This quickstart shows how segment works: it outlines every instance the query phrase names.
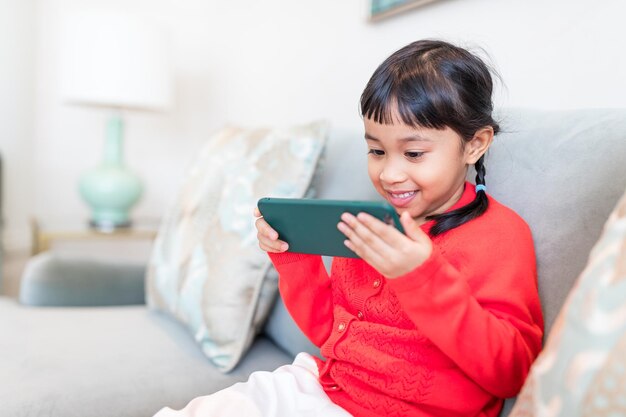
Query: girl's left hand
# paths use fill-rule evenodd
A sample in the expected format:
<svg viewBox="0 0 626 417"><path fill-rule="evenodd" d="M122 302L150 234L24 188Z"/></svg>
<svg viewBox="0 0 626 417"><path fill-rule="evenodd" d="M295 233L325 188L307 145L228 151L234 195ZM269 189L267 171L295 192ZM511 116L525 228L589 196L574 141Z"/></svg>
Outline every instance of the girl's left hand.
<svg viewBox="0 0 626 417"><path fill-rule="evenodd" d="M341 217L342 221L336 226L347 238L345 245L354 252L384 276L388 278L395 278L403 275L413 270L422 264L432 254L432 243L429 237L411 217L407 211L401 214L400 220L406 234L402 234L399 230L366 213L360 213L356 216L345 212Z"/></svg>

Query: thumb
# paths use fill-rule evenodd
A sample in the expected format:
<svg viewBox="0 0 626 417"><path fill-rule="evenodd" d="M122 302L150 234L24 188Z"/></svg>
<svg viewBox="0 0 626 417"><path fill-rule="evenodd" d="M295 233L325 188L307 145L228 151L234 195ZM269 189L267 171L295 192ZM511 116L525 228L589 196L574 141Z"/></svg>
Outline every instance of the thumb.
<svg viewBox="0 0 626 417"><path fill-rule="evenodd" d="M411 216L407 210L401 214L400 221L405 231L405 233L411 240L415 241L419 241L423 240L425 236L427 237L426 233L421 229L417 223Z"/></svg>

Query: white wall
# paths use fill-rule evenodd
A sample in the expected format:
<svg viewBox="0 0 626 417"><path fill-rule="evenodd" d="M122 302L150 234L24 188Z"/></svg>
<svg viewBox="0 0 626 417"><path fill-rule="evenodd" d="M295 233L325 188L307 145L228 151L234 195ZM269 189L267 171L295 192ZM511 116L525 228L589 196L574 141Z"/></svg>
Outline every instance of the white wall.
<svg viewBox="0 0 626 417"><path fill-rule="evenodd" d="M2 159L2 209L5 226L4 235L5 241L15 241L26 242L28 235L28 216L32 208L32 143L35 119L33 112L34 107L35 51L35 1L0 0L0 155Z"/></svg>
<svg viewBox="0 0 626 417"><path fill-rule="evenodd" d="M443 0L372 25L366 21L366 0L321 0L315 1L259 0L40 0L36 13L37 43L35 116L19 128L23 137L33 123L33 193L29 211L42 218L85 218L89 213L76 192L76 181L81 172L96 165L100 155L106 112L68 107L61 103L57 79L59 25L64 14L79 9L104 6L140 14L168 28L171 36L173 66L176 76L176 107L166 114L128 114L127 123L126 161L145 179L147 193L134 214L141 216L159 216L174 197L186 165L209 135L224 124L265 125L287 124L327 117L334 127L333 137L361 136L357 102L362 89L375 67L394 50L417 38L440 37L468 46L480 46L489 52L507 87L496 94L498 105L551 108L600 107L626 107L626 56L624 50L626 4L621 0L593 2L586 0ZM12 191L8 189L5 205L13 238L9 245L18 246L27 240L18 238L24 218L18 181ZM12 154L30 152L22 142ZM23 158L9 156L7 163L19 164Z"/></svg>

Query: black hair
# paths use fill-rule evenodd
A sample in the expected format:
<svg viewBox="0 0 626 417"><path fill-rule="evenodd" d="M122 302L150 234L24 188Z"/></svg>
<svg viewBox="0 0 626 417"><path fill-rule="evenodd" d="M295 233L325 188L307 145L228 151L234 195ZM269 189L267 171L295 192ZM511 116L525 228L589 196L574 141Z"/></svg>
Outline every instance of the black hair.
<svg viewBox="0 0 626 417"><path fill-rule="evenodd" d="M449 127L462 137L463 143L470 141L478 130L490 126L496 135L499 131L499 126L492 117L493 105L492 100L493 82L490 69L480 58L467 50L440 40L419 40L404 47L392 54L377 68L367 84L361 96L360 105L362 116L381 124L393 124L395 110L404 124L415 127L442 129ZM488 209L488 199L484 190L479 190L474 200L467 205L446 213L428 216L427 220L436 220L430 232L432 236L438 235L461 225L483 214ZM476 184L485 184L484 154L475 164Z"/></svg>

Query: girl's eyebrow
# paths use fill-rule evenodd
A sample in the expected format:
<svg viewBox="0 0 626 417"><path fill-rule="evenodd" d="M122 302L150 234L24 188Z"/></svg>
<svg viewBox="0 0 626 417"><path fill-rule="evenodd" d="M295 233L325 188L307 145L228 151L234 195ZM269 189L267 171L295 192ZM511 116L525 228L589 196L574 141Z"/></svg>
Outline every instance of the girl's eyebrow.
<svg viewBox="0 0 626 417"><path fill-rule="evenodd" d="M422 141L423 142L432 142L432 140L419 135L413 135L407 137L398 139L399 141L404 142ZM371 135L366 132L365 134L365 138L366 140L370 140L380 142L380 139L377 138Z"/></svg>

